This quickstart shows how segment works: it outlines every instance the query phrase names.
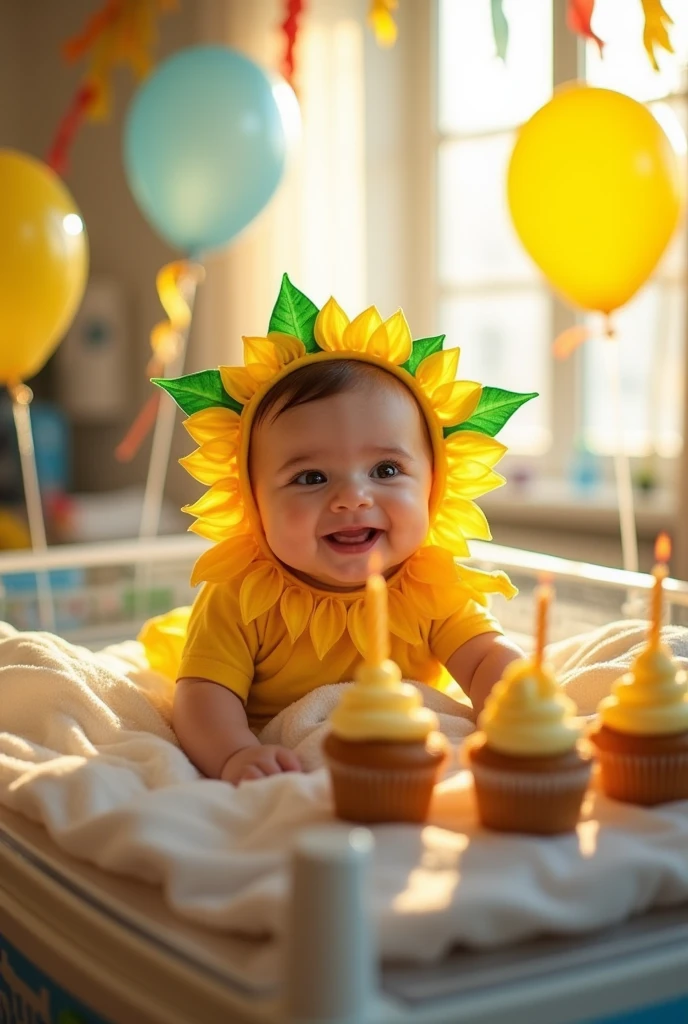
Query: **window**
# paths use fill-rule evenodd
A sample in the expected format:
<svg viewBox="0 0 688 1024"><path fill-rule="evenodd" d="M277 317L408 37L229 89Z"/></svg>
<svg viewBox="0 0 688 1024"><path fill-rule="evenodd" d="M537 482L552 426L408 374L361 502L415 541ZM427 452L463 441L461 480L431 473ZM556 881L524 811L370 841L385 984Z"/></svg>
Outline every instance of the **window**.
<svg viewBox="0 0 688 1024"><path fill-rule="evenodd" d="M653 73L642 45L643 16L640 0L597 0L594 28L602 38L611 38L602 61L594 43L586 46L565 27L565 4L552 0L503 0L510 31L506 63L495 56L489 0L436 0L436 183L436 319L451 343L462 347L460 375L519 391L539 390L541 398L523 408L504 430L504 440L522 461L537 455L539 474L566 478L576 450L582 446L603 457L612 454L618 437L612 423L602 342L587 342L566 364L555 364L551 355L552 339L575 320L576 314L556 300L515 237L505 200L505 174L516 128L550 97L553 85L585 74L590 82L626 92L650 104L658 117L688 126L688 82L684 65L688 56L688 7L683 0L664 1L676 24L672 36L677 54L660 56L661 72ZM680 230L655 277L618 317L624 412L624 444L632 455L657 454L666 476L681 447L688 255L685 228Z"/></svg>

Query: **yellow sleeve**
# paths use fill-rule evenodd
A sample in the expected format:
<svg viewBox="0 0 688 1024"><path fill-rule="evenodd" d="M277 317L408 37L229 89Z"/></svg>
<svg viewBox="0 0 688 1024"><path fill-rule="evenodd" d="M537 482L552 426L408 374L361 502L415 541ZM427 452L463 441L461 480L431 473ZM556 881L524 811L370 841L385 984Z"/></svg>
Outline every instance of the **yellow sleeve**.
<svg viewBox="0 0 688 1024"><path fill-rule="evenodd" d="M429 645L432 652L442 665L446 665L450 657L466 642L476 636L486 633L493 632L502 634L503 631L499 623L484 607L470 598L462 609L445 619L432 621L429 637Z"/></svg>
<svg viewBox="0 0 688 1024"><path fill-rule="evenodd" d="M232 582L225 584L205 584L195 601L190 615L186 641L182 655L178 678L189 677L199 677L225 686L246 702L254 674L255 659L258 648L258 636L255 622L245 626L242 621L239 605L239 588Z"/></svg>

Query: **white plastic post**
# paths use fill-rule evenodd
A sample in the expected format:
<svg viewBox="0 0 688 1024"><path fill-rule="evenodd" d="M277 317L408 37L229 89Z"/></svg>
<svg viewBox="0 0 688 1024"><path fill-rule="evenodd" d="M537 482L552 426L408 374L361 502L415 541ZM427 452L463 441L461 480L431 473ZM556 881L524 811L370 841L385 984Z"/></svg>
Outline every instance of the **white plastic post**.
<svg viewBox="0 0 688 1024"><path fill-rule="evenodd" d="M297 839L292 862L292 887L284 964L285 976L286 1019L292 1024L364 1024L369 1019L375 987L376 969L369 914L368 886L374 839L369 829L332 826L305 830Z"/></svg>
<svg viewBox="0 0 688 1024"><path fill-rule="evenodd" d="M619 511L623 566L626 571L637 572L639 563L633 489L629 458L625 450L622 408L622 396L619 343L613 334L608 334L604 344L605 357L611 397L612 414L616 429L614 464Z"/></svg>
<svg viewBox="0 0 688 1024"><path fill-rule="evenodd" d="M25 384L17 382L9 386L18 445L32 549L36 552L43 554L47 551L47 543L38 476L35 458L35 451L29 406L33 396L31 389ZM56 624L52 591L48 573L43 571L36 574L39 621L42 629L54 632Z"/></svg>

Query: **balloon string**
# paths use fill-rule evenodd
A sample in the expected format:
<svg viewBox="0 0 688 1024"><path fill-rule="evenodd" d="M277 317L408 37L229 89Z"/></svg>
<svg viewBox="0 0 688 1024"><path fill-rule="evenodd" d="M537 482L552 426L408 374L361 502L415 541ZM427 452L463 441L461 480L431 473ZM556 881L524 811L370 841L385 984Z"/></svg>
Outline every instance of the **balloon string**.
<svg viewBox="0 0 688 1024"><path fill-rule="evenodd" d="M608 317L605 328L605 337L604 350L610 388L612 413L616 430L614 461L617 496L619 511L623 566L625 570L637 572L639 563L632 480L629 458L625 448L622 409L622 394L620 360L616 333Z"/></svg>
<svg viewBox="0 0 688 1024"><path fill-rule="evenodd" d="M165 266L159 273L157 283L161 302L170 320L157 325L152 332L151 341L155 354L164 364L166 378L179 376L183 371L197 288L204 276L203 266L185 261ZM177 406L168 398L159 402L157 407L151 453L144 497L139 533L140 538L154 537L158 531Z"/></svg>
<svg viewBox="0 0 688 1024"><path fill-rule="evenodd" d="M35 454L33 434L29 407L34 395L29 387L17 380L8 383L17 438L32 548L34 552L43 553L47 552L47 543ZM46 571L36 573L39 620L42 629L55 632L55 612L49 576Z"/></svg>

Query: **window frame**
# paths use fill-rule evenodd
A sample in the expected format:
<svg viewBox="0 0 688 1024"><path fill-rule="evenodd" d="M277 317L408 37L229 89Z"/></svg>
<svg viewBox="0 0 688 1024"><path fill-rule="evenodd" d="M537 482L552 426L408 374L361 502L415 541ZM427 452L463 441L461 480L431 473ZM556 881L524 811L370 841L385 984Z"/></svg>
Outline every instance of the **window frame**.
<svg viewBox="0 0 688 1024"><path fill-rule="evenodd" d="M510 129L462 134L440 131L438 120L437 67L439 32L439 0L416 0L413 30L417 48L414 54L413 73L418 99L412 137L426 155L424 166L416 162L413 168L415 190L430 197L422 206L427 216L414 218L414 242L416 251L425 255L418 265L414 289L414 306L423 312L422 320L434 334L443 327L438 322L438 310L443 298L453 294L485 294L490 285L460 288L443 286L438 275L438 154L441 145L447 141L472 139L506 134ZM552 445L544 455L513 454L509 460L510 466L532 471L537 463L538 475L566 482L570 477L573 439L582 435L583 419L582 387L583 373L583 349L579 349L565 363L551 358L549 362L552 418ZM566 23L566 5L552 0L553 36L553 87L584 75L585 67L585 44L571 32ZM666 508L668 490L674 496L688 473L688 445L684 442L682 452L674 458L658 456L652 460L657 476L657 508ZM562 331L580 321L580 315L547 289L550 312L550 328L552 340ZM614 478L614 456L599 455L597 459L601 478L609 484ZM633 471L643 464L643 457L631 457ZM688 413L684 411L684 438L688 437ZM513 284L513 289L524 292L534 286ZM673 93L669 98L688 99L687 93ZM684 326L688 351L688 320ZM688 357L684 359L686 377L688 373ZM593 492L588 500L594 505L596 500ZM682 229L688 234L688 220ZM518 495L512 495L513 502L518 503ZM654 503L651 494L646 504Z"/></svg>

